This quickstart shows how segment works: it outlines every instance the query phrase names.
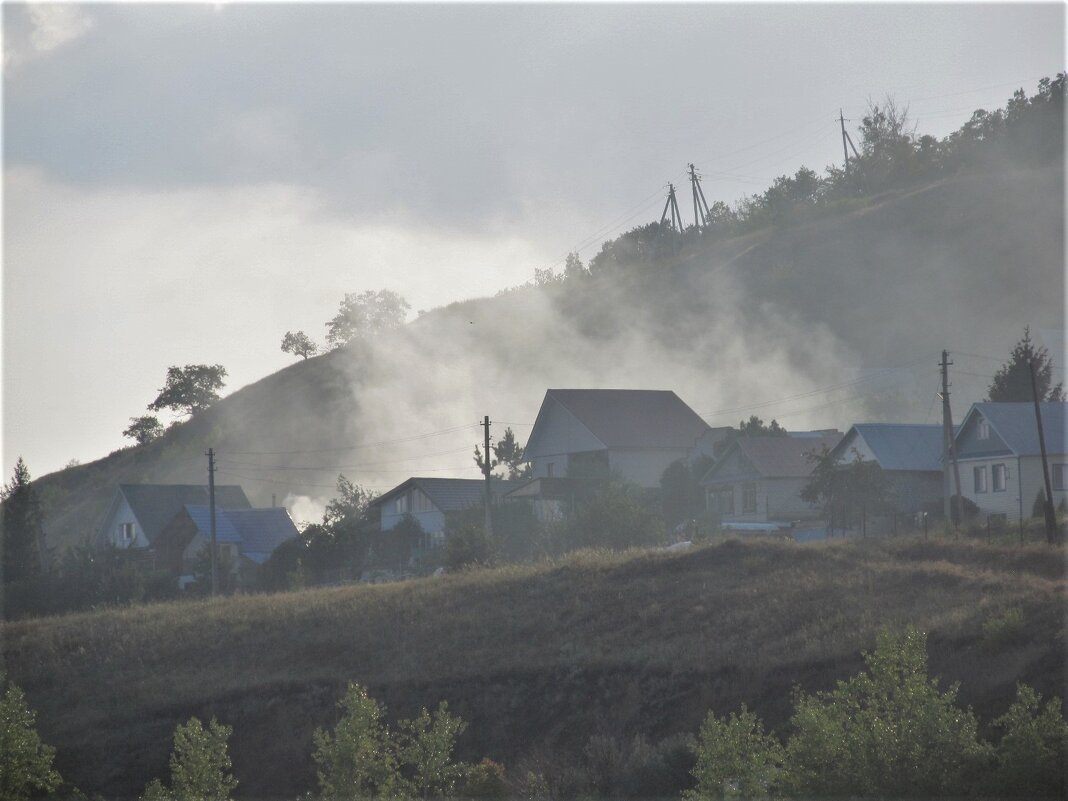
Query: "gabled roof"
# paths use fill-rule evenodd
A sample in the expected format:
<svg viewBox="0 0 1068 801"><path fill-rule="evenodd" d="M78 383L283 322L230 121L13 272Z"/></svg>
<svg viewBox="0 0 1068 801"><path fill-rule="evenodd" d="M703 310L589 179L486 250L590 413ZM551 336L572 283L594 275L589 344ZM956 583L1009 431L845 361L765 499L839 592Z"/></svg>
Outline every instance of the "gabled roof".
<svg viewBox="0 0 1068 801"><path fill-rule="evenodd" d="M711 427L672 391L649 390L593 389L549 389L543 402L543 408L550 398L554 398L608 448L666 448L673 449L692 448L696 441Z"/></svg>
<svg viewBox="0 0 1068 801"><path fill-rule="evenodd" d="M231 542L237 544L239 553L257 563L263 563L276 548L284 542L299 535L287 510L281 507L253 509L216 509L216 542ZM210 538L210 511L208 506L188 506L184 507L199 533Z"/></svg>
<svg viewBox="0 0 1068 801"><path fill-rule="evenodd" d="M1004 443L1018 456L1031 456L1041 454L1033 402L1017 402L1007 403L981 402L972 405L961 424L960 431L964 430L976 414L980 414L988 420L991 426ZM1046 450L1048 454L1068 454L1068 430L1065 425L1065 412L1068 402L1043 402L1040 406Z"/></svg>
<svg viewBox="0 0 1068 801"><path fill-rule="evenodd" d="M855 436L861 438L868 447L881 468L885 470L914 471L942 471L942 424L859 423L853 426L834 449L831 455L837 460L852 461L849 450L853 445Z"/></svg>
<svg viewBox="0 0 1068 801"><path fill-rule="evenodd" d="M118 489L127 502L150 543L169 522L187 505L207 505L209 501L209 490L205 485L157 484L120 484ZM215 492L217 509L246 509L252 507L241 487L234 485L216 485Z"/></svg>
<svg viewBox="0 0 1068 801"><path fill-rule="evenodd" d="M764 478L801 478L809 476L815 465L807 456L811 452L819 453L825 446L831 450L843 436L836 434L813 437L767 436L745 436L735 439L706 474L703 481L712 481L721 467L726 464L732 453L738 452Z"/></svg>
<svg viewBox="0 0 1068 801"><path fill-rule="evenodd" d="M433 478L413 477L374 499L369 505L379 505L414 486L421 490L441 512L454 511L483 504L484 479ZM494 478L491 483L491 489L495 497L499 497L522 482Z"/></svg>

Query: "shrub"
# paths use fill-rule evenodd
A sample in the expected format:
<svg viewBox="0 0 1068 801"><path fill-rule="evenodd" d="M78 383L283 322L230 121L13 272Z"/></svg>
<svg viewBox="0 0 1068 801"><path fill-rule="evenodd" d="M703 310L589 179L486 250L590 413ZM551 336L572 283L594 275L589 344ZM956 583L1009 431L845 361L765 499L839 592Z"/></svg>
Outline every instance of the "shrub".
<svg viewBox="0 0 1068 801"><path fill-rule="evenodd" d="M177 726L174 737L174 750L170 758L171 786L166 789L157 778L147 786L141 801L229 801L230 794L237 785L237 781L230 775L231 761L228 752L227 741L232 732L231 727L219 724L213 717L206 729L197 718L193 717L186 724Z"/></svg>
<svg viewBox="0 0 1068 801"><path fill-rule="evenodd" d="M867 670L839 684L835 690L807 697L798 695L791 723L795 731L786 745L787 787L802 795L925 796L963 795L970 771L983 762L990 748L978 740L976 716L956 705L957 687L940 694L936 680L928 679L925 636L910 627L898 637L885 630L879 634L875 651L864 655Z"/></svg>
<svg viewBox="0 0 1068 801"><path fill-rule="evenodd" d="M743 705L739 714L731 713L728 718L719 719L711 711L700 729L694 751L697 759L692 773L697 782L696 787L683 793L685 801L703 801L707 799L739 799L762 798L770 796L777 785L783 759L783 746L772 736L765 734L762 722Z"/></svg>
<svg viewBox="0 0 1068 801"><path fill-rule="evenodd" d="M425 798L450 796L464 773L464 767L452 759L456 739L468 726L461 718L449 714L446 701L442 701L432 715L423 707L419 716L411 721L399 722L398 751L399 760L405 767L408 779L418 794Z"/></svg>
<svg viewBox="0 0 1068 801"><path fill-rule="evenodd" d="M445 565L448 570L453 571L471 567L492 565L496 559L498 551L496 540L487 534L482 523L465 522L450 526L446 531Z"/></svg>
<svg viewBox="0 0 1068 801"><path fill-rule="evenodd" d="M982 643L986 649L997 651L1026 637L1026 629L1022 610L1018 607L1010 607L984 620L982 624Z"/></svg>
<svg viewBox="0 0 1068 801"><path fill-rule="evenodd" d="M494 801L504 801L509 795L503 765L484 757L478 764L469 766L466 771L460 794L464 798L487 799Z"/></svg>
<svg viewBox="0 0 1068 801"><path fill-rule="evenodd" d="M1041 696L1029 686L1020 683L1017 687L1017 698L1006 713L992 723L1003 732L995 752L995 787L1007 795L1032 798L1041 797L1065 798L1066 755L1068 751L1068 726L1061 712L1061 699L1052 697L1040 710Z"/></svg>
<svg viewBox="0 0 1068 801"><path fill-rule="evenodd" d="M346 692L337 705L345 711L332 734L317 728L313 736L316 748L313 757L318 767L317 772L320 792L323 797L333 799L366 798L389 794L398 787L400 781L397 762L390 733L383 720L385 710L360 685L350 682Z"/></svg>
<svg viewBox="0 0 1068 801"><path fill-rule="evenodd" d="M618 549L655 544L664 540L663 523L659 516L647 509L640 500L638 488L613 481L594 494L579 507L568 522L567 529L568 547L573 548L613 548Z"/></svg>
<svg viewBox="0 0 1068 801"><path fill-rule="evenodd" d="M18 686L6 682L4 675L0 673L0 687L7 685L0 702L0 798L12 801L21 801L43 793L53 793L62 782L61 775L52 767L56 749L43 743L36 730L36 715L26 702L24 694Z"/></svg>

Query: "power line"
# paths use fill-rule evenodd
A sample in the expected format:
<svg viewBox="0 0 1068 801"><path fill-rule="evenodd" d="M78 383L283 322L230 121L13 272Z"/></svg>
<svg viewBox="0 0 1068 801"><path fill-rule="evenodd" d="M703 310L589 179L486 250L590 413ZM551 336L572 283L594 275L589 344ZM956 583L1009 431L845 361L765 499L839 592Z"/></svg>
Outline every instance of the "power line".
<svg viewBox="0 0 1068 801"><path fill-rule="evenodd" d="M314 471L329 470L362 470L367 467L373 467L443 455L449 455L468 451L469 447L455 448L449 450L392 459L386 461L372 462L367 462L357 465L287 465L279 464L267 465L230 460L224 456L219 459L220 462L233 466L258 469L301 470L310 470Z"/></svg>
<svg viewBox="0 0 1068 801"><path fill-rule="evenodd" d="M231 455L245 456L254 455L291 455L328 453L355 450L360 450L366 448L397 444L420 440L473 428L476 424L469 424L440 430L398 439L331 448L321 449L280 451L227 451Z"/></svg>

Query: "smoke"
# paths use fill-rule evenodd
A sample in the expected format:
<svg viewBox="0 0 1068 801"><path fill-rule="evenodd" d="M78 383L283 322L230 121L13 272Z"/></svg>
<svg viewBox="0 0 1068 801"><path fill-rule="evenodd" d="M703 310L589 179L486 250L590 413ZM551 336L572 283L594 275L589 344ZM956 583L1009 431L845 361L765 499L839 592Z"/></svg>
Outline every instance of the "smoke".
<svg viewBox="0 0 1068 801"><path fill-rule="evenodd" d="M326 504L323 498L313 498L306 495L297 495L289 492L283 500L283 505L288 511L298 529L302 530L312 523L321 523Z"/></svg>

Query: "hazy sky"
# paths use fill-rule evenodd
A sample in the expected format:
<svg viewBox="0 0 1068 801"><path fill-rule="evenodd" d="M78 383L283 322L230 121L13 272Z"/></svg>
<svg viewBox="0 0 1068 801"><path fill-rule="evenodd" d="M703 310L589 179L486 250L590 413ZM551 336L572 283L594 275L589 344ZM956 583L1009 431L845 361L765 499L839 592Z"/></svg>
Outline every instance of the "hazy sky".
<svg viewBox="0 0 1068 801"><path fill-rule="evenodd" d="M735 200L804 165L820 171L842 158L836 113L858 120L870 99L891 94L908 105L921 133L945 136L979 107L998 108L1018 86L1033 94L1037 80L1064 70L1065 5L467 5L4 5L3 472L22 454L37 477L75 458L87 462L127 443L120 432L155 396L169 364L224 363L230 392L291 362L278 348L284 331L303 329L319 340L343 293L390 287L422 310L523 282L577 248L586 259L610 236L660 216L666 182L682 183L686 162L698 165L707 199Z"/></svg>

